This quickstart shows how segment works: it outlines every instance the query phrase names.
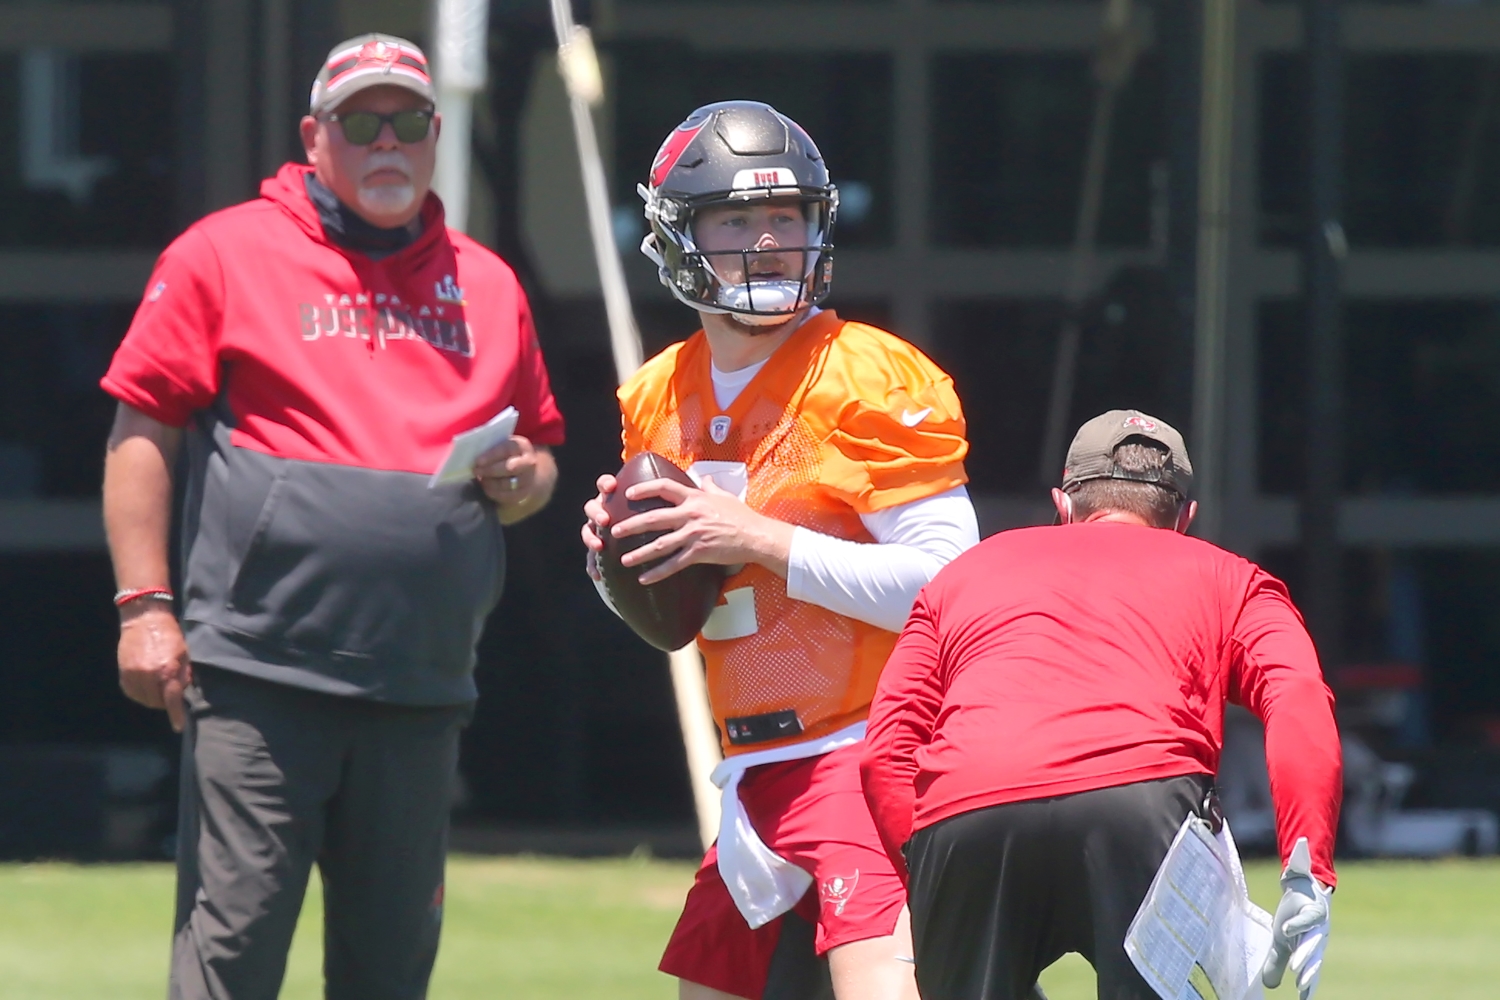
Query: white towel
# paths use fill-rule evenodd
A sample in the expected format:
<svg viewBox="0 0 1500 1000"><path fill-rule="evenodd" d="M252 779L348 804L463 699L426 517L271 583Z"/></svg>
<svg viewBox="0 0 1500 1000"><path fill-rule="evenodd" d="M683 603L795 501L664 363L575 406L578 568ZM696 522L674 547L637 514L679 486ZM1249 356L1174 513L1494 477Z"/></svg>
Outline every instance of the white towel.
<svg viewBox="0 0 1500 1000"><path fill-rule="evenodd" d="M812 874L774 853L762 840L747 816L738 794L739 781L747 769L756 766L820 756L864 740L866 723L860 722L821 739L732 756L720 762L710 778L722 791L721 820L717 844L719 873L739 911L752 929L758 928L793 908L812 884Z"/></svg>

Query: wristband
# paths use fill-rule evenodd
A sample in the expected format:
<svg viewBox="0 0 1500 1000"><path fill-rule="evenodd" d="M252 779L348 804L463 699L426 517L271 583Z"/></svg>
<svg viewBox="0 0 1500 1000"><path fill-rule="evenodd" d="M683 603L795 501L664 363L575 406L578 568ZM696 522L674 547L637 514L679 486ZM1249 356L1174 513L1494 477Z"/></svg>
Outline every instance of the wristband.
<svg viewBox="0 0 1500 1000"><path fill-rule="evenodd" d="M114 605L118 608L136 600L143 599L157 600L170 603L175 600L171 589L164 587L145 587L147 588L125 589L116 592L113 599Z"/></svg>

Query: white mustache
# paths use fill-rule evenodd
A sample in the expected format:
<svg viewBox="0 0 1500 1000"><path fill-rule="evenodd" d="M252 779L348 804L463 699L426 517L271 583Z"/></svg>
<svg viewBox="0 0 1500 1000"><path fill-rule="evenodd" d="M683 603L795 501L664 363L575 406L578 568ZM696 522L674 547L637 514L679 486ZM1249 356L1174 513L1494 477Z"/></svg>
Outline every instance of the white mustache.
<svg viewBox="0 0 1500 1000"><path fill-rule="evenodd" d="M374 172L391 168L399 171L409 180L412 174L411 163L401 151L392 150L371 152L364 165L362 181L367 180Z"/></svg>

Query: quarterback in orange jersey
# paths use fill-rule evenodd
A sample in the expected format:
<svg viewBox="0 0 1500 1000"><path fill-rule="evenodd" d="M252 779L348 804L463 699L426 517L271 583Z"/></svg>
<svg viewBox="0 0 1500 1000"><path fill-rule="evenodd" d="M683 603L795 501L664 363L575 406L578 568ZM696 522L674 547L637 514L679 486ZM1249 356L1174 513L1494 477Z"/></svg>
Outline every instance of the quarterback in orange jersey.
<svg viewBox="0 0 1500 1000"><path fill-rule="evenodd" d="M630 487L630 498L662 497L674 504L610 525L603 503L616 480L602 476L583 531L592 576L603 530L619 536L664 530L666 534L623 558L626 566L664 560L640 575L649 584L697 562L731 566L719 604L700 634L712 707L726 756L713 778L724 794L721 834L704 859L661 964L688 1000L734 997L780 1000L833 996L840 1000L916 1000L905 895L861 796L858 766L865 721L878 677L921 586L979 537L965 486L965 423L950 379L918 350L891 334L818 309L830 286L837 194L817 147L799 125L764 104L736 101L701 107L667 137L641 190L652 230L642 247L675 297L702 313L703 330L648 361L619 391L625 457L654 450L689 472L700 490L661 479Z"/></svg>

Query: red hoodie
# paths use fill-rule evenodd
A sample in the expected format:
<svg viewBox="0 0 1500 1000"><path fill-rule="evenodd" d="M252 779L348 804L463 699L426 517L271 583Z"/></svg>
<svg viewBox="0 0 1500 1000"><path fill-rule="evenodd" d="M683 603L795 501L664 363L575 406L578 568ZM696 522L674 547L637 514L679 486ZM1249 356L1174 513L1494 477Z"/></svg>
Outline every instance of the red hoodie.
<svg viewBox="0 0 1500 1000"><path fill-rule="evenodd" d="M488 250L443 225L441 203L430 195L422 211L423 232L410 246L378 260L330 243L304 184L309 168L289 164L262 185L262 198L211 215L191 227L161 255L141 305L101 385L113 396L167 425L186 428L188 464L183 519L183 626L193 661L317 691L408 704L454 704L474 699L474 646L503 584L504 539L492 505L474 483L427 488L454 434L480 425L511 404L521 413L517 432L540 444L559 444L564 434L524 296L509 266Z"/></svg>
<svg viewBox="0 0 1500 1000"><path fill-rule="evenodd" d="M526 299L511 269L491 251L443 225L441 202L430 194L422 212L423 232L413 244L379 261L329 242L304 185L310 167L289 164L261 185L261 198L210 215L187 230L161 255L135 319L101 384L111 395L167 425L183 427L194 412L207 409L221 393L233 420L232 443L272 455L376 469L432 473L454 434L480 425L509 404L521 412L517 433L545 445L561 444L564 423L553 399Z"/></svg>

